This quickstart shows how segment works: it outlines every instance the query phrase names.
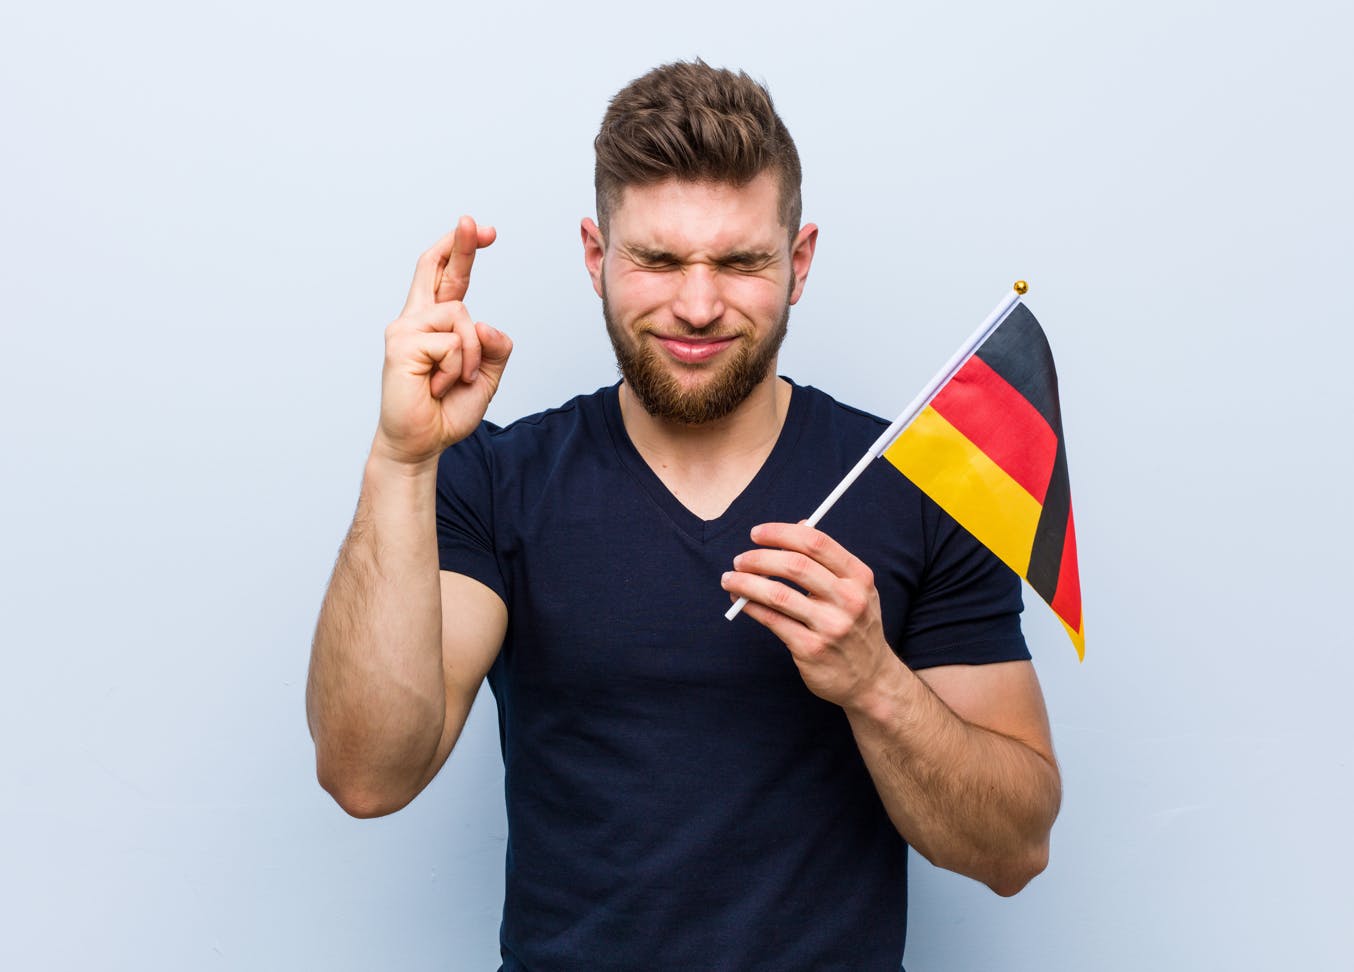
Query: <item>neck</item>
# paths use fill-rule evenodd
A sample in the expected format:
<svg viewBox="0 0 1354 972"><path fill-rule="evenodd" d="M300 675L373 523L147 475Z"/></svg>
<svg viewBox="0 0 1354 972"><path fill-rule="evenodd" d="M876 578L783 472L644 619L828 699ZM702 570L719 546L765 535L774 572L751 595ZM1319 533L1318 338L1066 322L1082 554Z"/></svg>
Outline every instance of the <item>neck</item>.
<svg viewBox="0 0 1354 972"><path fill-rule="evenodd" d="M620 386L619 404L626 431L640 455L665 485L688 509L705 520L717 518L751 481L775 446L787 414L792 390L788 383L776 377L773 367L766 380L728 416L714 422L688 425L654 417L646 411L626 383Z"/></svg>
<svg viewBox="0 0 1354 972"><path fill-rule="evenodd" d="M638 450L647 458L656 457L685 466L718 463L764 449L768 453L778 437L786 416L791 395L791 385L776 376L774 367L756 389L727 416L711 422L690 425L651 415L644 408L626 382L619 387L619 403L626 431Z"/></svg>

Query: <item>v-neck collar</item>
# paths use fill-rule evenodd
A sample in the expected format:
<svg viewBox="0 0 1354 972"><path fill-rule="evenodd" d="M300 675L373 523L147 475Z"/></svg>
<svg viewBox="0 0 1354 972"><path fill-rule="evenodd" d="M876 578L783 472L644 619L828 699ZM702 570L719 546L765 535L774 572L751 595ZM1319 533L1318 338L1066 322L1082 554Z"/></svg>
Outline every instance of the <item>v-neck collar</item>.
<svg viewBox="0 0 1354 972"><path fill-rule="evenodd" d="M619 382L605 390L603 401L606 424L619 459L630 472L640 487L678 528L697 541L703 543L714 539L742 519L747 508L756 505L779 474L796 447L805 424L802 420L809 403L805 390L784 378L791 387L791 395L786 416L776 442L756 474L719 517L711 520L702 519L685 506L667 487L639 453L625 428L619 404Z"/></svg>

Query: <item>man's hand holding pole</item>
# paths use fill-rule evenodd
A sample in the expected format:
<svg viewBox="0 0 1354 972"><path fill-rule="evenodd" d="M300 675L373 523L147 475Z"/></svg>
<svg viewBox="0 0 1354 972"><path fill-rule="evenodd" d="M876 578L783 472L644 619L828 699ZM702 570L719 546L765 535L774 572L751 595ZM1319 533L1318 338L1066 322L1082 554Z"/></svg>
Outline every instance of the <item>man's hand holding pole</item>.
<svg viewBox="0 0 1354 972"><path fill-rule="evenodd" d="M1001 895L1014 894L1047 864L1049 831L1059 808L1061 789L1047 719L1032 667L1022 662L977 666L977 683L947 692L963 712L944 703L932 688L953 681L957 666L927 669L917 676L898 658L884 637L879 598L871 569L840 544L806 523L767 523L754 527L750 539L759 546L737 556L721 584L733 597L748 598L744 611L785 643L809 691L842 707L881 799L898 832L932 863L982 881Z"/></svg>

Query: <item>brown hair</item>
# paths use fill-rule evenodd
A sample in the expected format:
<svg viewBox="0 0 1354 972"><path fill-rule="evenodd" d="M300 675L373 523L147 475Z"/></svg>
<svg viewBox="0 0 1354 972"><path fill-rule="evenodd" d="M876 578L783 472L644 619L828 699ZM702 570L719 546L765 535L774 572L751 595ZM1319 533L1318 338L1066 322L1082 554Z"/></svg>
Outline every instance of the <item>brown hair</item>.
<svg viewBox="0 0 1354 972"><path fill-rule="evenodd" d="M594 143L596 153L595 184L599 224L605 234L610 212L619 203L624 187L650 185L671 178L745 185L763 172L774 169L779 178L779 218L792 235L797 232L801 211L801 167L794 141L774 108L768 89L745 73L713 68L699 59L663 65L632 81L612 98Z"/></svg>

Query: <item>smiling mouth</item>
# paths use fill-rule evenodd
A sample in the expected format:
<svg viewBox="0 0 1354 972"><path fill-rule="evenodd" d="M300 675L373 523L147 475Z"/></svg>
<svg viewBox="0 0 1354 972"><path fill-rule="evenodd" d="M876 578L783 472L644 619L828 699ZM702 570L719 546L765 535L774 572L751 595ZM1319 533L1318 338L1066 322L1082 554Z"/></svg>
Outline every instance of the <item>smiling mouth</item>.
<svg viewBox="0 0 1354 972"><path fill-rule="evenodd" d="M701 363L716 356L735 343L736 337L710 338L667 337L660 335L653 336L670 356L684 363Z"/></svg>

